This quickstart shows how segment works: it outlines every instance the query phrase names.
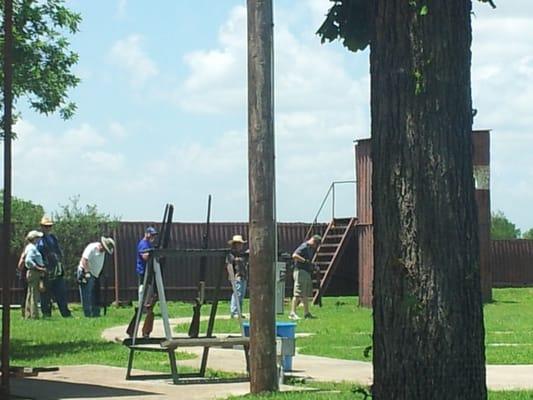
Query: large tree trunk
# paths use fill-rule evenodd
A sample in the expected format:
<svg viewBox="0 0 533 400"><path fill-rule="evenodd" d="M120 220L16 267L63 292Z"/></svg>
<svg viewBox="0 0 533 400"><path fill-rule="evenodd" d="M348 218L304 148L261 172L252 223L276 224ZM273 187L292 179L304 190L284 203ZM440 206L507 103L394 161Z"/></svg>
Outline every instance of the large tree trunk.
<svg viewBox="0 0 533 400"><path fill-rule="evenodd" d="M248 32L248 135L250 222L249 226L250 254L250 356L251 392L256 393L267 391L274 391L278 389L276 358L275 308L275 278L276 246L275 198L275 174L272 61L273 47L273 15L272 0L247 0Z"/></svg>
<svg viewBox="0 0 533 400"><path fill-rule="evenodd" d="M371 86L373 181L373 217L375 233L374 310L373 356L374 360L374 399L486 399L483 319L480 286L476 207L474 193L471 132L472 120L470 69L471 55L471 2L467 0L437 0L430 2L399 0L375 0L375 32L371 47Z"/></svg>

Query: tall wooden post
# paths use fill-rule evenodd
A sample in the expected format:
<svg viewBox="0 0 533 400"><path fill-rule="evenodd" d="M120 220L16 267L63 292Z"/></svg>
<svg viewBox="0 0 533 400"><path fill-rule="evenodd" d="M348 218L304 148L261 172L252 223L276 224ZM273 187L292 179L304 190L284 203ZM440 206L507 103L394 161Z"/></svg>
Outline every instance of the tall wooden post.
<svg viewBox="0 0 533 400"><path fill-rule="evenodd" d="M251 393L257 393L267 391L276 391L278 387L275 348L275 263L276 259L275 248L276 229L275 218L275 179L273 109L273 68L272 64L273 44L273 17L272 0L248 0L247 5L248 27L248 111L249 205L250 228L249 232L250 248L250 357Z"/></svg>
<svg viewBox="0 0 533 400"><path fill-rule="evenodd" d="M1 265L3 266L2 277L2 353L1 357L2 365L1 369L2 373L0 392L0 397L5 398L9 397L9 352L10 330L10 309L11 295L10 290L11 282L10 278L12 269L10 252L11 230L11 152L12 126L12 81L13 77L12 64L13 29L12 25L13 17L13 7L12 0L4 0L4 50L3 48L4 60L3 70L4 78L3 86L4 102L3 130L4 148L4 180L3 203L3 232L1 240Z"/></svg>

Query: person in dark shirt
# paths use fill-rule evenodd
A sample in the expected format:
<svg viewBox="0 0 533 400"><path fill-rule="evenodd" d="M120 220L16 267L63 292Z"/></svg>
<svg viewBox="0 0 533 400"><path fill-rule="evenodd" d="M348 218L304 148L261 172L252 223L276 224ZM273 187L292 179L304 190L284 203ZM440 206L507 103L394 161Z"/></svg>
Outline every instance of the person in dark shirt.
<svg viewBox="0 0 533 400"><path fill-rule="evenodd" d="M47 216L43 216L40 223L43 235L37 243L37 247L43 258L47 273L45 274L44 283L45 290L41 294L41 310L44 317L51 317L53 299L57 304L62 317L71 317L71 312L68 307L66 283L64 279L64 270L62 262L63 254L56 236L51 232L53 227L53 220Z"/></svg>
<svg viewBox="0 0 533 400"><path fill-rule="evenodd" d="M145 233L143 239L140 240L137 246L137 255L136 270L138 277L139 291L138 289L139 297L139 303L141 300L145 289L143 283L146 270L146 264L150 257L149 250L154 247L154 242L158 234L157 230L150 226L145 229ZM146 315L142 330L142 337L149 337L152 331L154 318L153 307L155 303L155 295L153 293L146 293L144 300L144 306L146 311ZM132 331L127 333L133 336Z"/></svg>
<svg viewBox="0 0 533 400"><path fill-rule="evenodd" d="M236 293L233 293L231 298L230 309L231 317L234 318L239 317L239 311L244 319L242 312L243 300L246 293L248 277L248 253L244 249L244 244L247 242L243 240L242 235L234 235L232 239L227 243L231 246L231 250L226 259L227 264L232 265L235 282L235 289Z"/></svg>
<svg viewBox="0 0 533 400"><path fill-rule="evenodd" d="M314 318L312 314L309 311L309 299L312 295L312 282L311 275L315 267L312 263L313 257L322 239L320 235L313 235L310 239L303 243L296 249L292 255L292 258L294 262L294 269L293 274L294 282L293 297L291 305L291 311L289 315L289 319L296 320L301 318L296 313L296 308L301 301L303 303L304 311L304 318Z"/></svg>

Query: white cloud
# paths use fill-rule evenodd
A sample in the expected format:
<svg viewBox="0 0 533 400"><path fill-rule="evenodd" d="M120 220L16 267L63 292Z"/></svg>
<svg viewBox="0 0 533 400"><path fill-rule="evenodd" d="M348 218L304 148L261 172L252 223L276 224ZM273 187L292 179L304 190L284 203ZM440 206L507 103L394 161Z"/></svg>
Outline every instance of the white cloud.
<svg viewBox="0 0 533 400"><path fill-rule="evenodd" d="M280 218L286 220L297 218L303 220L312 218L315 203L302 207L301 198L318 201L333 179L353 179L353 138L368 136L369 124L368 114L369 80L365 73L360 76L353 76L346 61L351 57L359 57L367 63L367 57L338 51L332 46L322 46L309 25L310 20L318 23L328 8L315 2L294 5L298 12L277 11L275 26L275 75L275 99L277 163L277 178L280 186L278 207ZM180 89L176 91L175 98L184 99L177 103L187 111L236 115L246 112L246 75L246 11L244 7L236 7L230 13L227 20L219 31L217 48L196 50L186 55L185 60L189 73ZM231 171L231 165L219 145L210 149L199 145L185 148L174 158L186 161L186 165L205 165L197 160L209 160L215 171ZM353 198L345 200L351 202Z"/></svg>
<svg viewBox="0 0 533 400"><path fill-rule="evenodd" d="M182 86L176 89L170 96L173 102L177 104L186 111L213 114L218 114L228 111L243 110L243 106L246 102L246 8L240 5L231 11L228 19L221 28L218 35L219 48L208 50L196 50L184 55L184 61L190 71Z"/></svg>
<svg viewBox="0 0 533 400"><path fill-rule="evenodd" d="M49 210L55 209L59 203L65 204L70 196L79 194L89 202L96 202L95 196L99 196L106 187L112 187L112 182L121 180L128 172L125 166L125 159L123 154L113 151L111 142L104 137L100 132L88 123L83 123L77 127L68 129L63 132L49 132L42 130L25 120L19 120L15 126L18 137L13 146L13 168L14 194L43 205Z"/></svg>
<svg viewBox="0 0 533 400"><path fill-rule="evenodd" d="M528 211L533 200L533 187L530 182L533 172L528 149L533 148L533 114L530 109L533 102L533 36L533 18L522 12L520 6L498 2L498 8L493 12L477 5L477 17L473 19L473 55L472 74L474 107L479 110L475 120L475 127L492 129L491 142L492 173L491 186L492 208L501 210L514 222L523 229L533 228L533 218ZM525 2L523 6L527 9Z"/></svg>
<svg viewBox="0 0 533 400"><path fill-rule="evenodd" d="M142 47L144 39L141 35L133 34L126 38L116 41L113 45L110 51L110 56L111 62L129 74L130 84L134 87L140 87L153 78L159 75L159 71L157 65L145 52Z"/></svg>

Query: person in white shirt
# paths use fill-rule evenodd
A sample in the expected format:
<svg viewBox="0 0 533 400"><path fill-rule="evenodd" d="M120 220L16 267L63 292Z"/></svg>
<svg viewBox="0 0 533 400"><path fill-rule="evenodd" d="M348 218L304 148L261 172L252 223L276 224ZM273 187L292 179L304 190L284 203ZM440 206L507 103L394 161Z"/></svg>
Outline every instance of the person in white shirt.
<svg viewBox="0 0 533 400"><path fill-rule="evenodd" d="M96 279L99 277L104 265L105 253L112 254L115 246L114 239L101 236L101 241L91 243L87 245L81 257L78 268L77 275L80 291L80 297L85 317L100 317L100 309L96 301L95 290Z"/></svg>

